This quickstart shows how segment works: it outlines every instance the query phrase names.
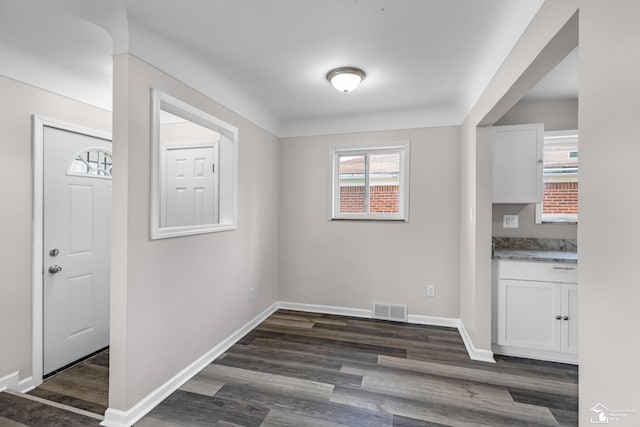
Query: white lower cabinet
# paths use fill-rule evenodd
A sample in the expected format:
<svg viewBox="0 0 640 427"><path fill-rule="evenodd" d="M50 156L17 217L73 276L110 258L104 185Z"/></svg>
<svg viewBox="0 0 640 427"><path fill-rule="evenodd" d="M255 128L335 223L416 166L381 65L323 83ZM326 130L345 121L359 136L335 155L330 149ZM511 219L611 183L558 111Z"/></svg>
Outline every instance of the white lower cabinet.
<svg viewBox="0 0 640 427"><path fill-rule="evenodd" d="M578 289L577 284L568 284L564 286L566 289L563 295L563 313L565 313L568 318L566 321L562 323L562 335L564 338L561 343L561 350L562 352L576 355L576 359L577 361L578 349Z"/></svg>
<svg viewBox="0 0 640 427"><path fill-rule="evenodd" d="M497 264L498 272L494 277L498 280L493 286L497 296L494 300L495 327L494 332L494 353L573 363L577 363L578 314L577 309L577 266L573 264L500 260Z"/></svg>

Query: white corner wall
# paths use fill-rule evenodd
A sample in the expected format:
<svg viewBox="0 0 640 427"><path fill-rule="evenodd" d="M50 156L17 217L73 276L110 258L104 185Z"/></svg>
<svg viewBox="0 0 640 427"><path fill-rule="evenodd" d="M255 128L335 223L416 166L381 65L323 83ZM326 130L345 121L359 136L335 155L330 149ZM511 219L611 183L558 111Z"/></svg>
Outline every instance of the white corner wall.
<svg viewBox="0 0 640 427"><path fill-rule="evenodd" d="M638 362L640 349L637 328L640 323L640 271L637 266L640 255L640 223L637 219L640 208L640 141L638 118L640 114L640 58L638 54L640 2L620 0L582 0L580 4L580 180L580 221L578 232L580 265L579 282L580 425L590 425L596 414L589 410L599 403L609 409L609 424L617 426L640 426L640 366Z"/></svg>
<svg viewBox="0 0 640 427"><path fill-rule="evenodd" d="M3 276L0 286L0 377L19 372L18 382L32 376L32 210L33 178L32 163L32 115L35 114L109 132L111 131L111 113L53 93L0 76L0 173L3 184L0 188L1 205L0 212L0 256L2 260Z"/></svg>
<svg viewBox="0 0 640 427"><path fill-rule="evenodd" d="M112 289L112 316L110 394L110 411L127 411L278 300L278 139L193 89L130 55L119 55L114 60L114 164L118 165L114 178ZM149 238L150 143L150 88L159 89L239 128L238 230L152 241ZM255 288L255 301L248 302L249 287Z"/></svg>
<svg viewBox="0 0 640 427"><path fill-rule="evenodd" d="M544 131L573 130L578 129L578 99L562 99L549 101L537 100L528 100L520 101L515 105L494 124L497 126L537 123L544 123Z"/></svg>
<svg viewBox="0 0 640 427"><path fill-rule="evenodd" d="M438 128L361 133L281 139L280 151L280 297L283 301L370 310L373 300L400 304L408 303L409 314L458 318L459 184L459 127L442 127ZM328 221L328 183L330 179L329 146L336 145L394 141L411 140L410 222L352 221ZM436 285L436 297L430 298L425 295L428 284Z"/></svg>
<svg viewBox="0 0 640 427"><path fill-rule="evenodd" d="M529 90L577 45L577 0L547 0L542 7L481 96L463 123L461 131L461 196L460 207L462 214L460 218L460 317L475 347L481 350L491 350L491 235L492 231L490 138L485 126L493 124L515 105Z"/></svg>

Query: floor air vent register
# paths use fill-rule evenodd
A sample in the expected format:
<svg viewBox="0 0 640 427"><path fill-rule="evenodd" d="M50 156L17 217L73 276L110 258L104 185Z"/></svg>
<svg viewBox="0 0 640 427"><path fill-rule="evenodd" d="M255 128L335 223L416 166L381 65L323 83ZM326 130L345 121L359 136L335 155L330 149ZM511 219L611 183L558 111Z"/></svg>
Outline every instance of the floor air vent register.
<svg viewBox="0 0 640 427"><path fill-rule="evenodd" d="M393 304L377 302L373 302L373 318L376 319L404 322L408 321L407 304Z"/></svg>

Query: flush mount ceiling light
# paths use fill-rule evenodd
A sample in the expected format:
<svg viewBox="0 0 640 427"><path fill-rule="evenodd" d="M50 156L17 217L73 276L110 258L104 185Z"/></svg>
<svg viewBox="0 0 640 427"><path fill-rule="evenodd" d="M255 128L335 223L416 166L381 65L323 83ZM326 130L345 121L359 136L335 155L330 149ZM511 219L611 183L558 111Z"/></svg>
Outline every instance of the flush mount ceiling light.
<svg viewBox="0 0 640 427"><path fill-rule="evenodd" d="M343 92L349 92L357 88L360 83L365 79L366 73L361 69L353 67L342 67L331 70L326 77L336 90Z"/></svg>

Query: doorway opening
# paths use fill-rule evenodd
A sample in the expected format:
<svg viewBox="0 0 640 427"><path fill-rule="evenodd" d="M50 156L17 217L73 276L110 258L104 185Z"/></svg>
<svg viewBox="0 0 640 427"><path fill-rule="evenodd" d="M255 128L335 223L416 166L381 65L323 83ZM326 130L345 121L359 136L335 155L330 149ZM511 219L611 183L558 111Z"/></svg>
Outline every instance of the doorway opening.
<svg viewBox="0 0 640 427"><path fill-rule="evenodd" d="M107 380L103 394L108 394L108 355L109 337L109 317L111 236L111 133L39 116L33 116L33 260L32 283L33 298L32 387L41 385L45 377L58 377L90 362L107 372L97 376Z"/></svg>

